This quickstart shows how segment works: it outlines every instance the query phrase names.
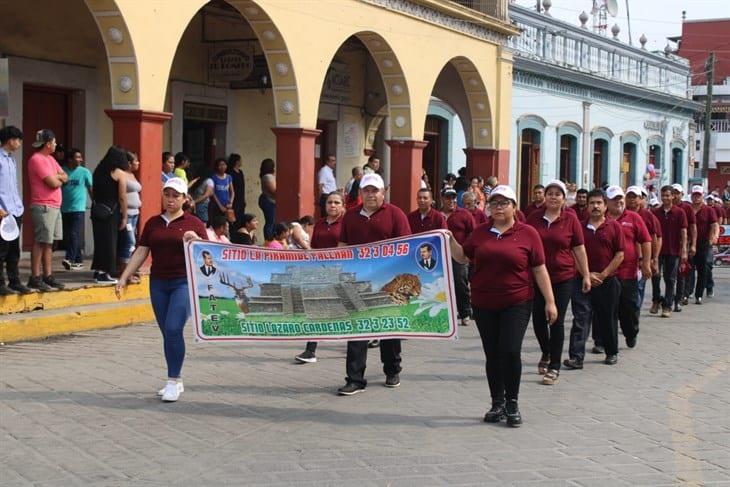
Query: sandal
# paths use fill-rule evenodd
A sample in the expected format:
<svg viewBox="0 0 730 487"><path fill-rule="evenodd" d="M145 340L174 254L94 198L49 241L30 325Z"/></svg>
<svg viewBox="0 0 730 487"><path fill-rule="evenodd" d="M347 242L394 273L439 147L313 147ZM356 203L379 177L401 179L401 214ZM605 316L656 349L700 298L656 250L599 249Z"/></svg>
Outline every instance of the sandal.
<svg viewBox="0 0 730 487"><path fill-rule="evenodd" d="M131 277L128 279L128 283L133 284L140 284L141 282L141 277L135 274L136 275L129 276Z"/></svg>
<svg viewBox="0 0 730 487"><path fill-rule="evenodd" d="M543 356L539 362L538 365L538 374L543 375L547 373L549 365L550 365L549 361L549 357Z"/></svg>
<svg viewBox="0 0 730 487"><path fill-rule="evenodd" d="M553 385L557 384L559 376L559 371L554 369L551 369L544 375L542 383L545 385Z"/></svg>

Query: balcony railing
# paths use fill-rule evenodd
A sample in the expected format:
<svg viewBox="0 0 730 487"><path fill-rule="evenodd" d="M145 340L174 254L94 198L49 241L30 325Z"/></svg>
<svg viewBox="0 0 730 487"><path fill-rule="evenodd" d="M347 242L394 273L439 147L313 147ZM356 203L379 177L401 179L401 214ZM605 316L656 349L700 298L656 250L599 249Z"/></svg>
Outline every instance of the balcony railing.
<svg viewBox="0 0 730 487"><path fill-rule="evenodd" d="M721 133L730 133L730 119L724 119L722 120L713 120L710 125L711 131ZM702 122L698 124L697 132L704 132L704 123Z"/></svg>
<svg viewBox="0 0 730 487"><path fill-rule="evenodd" d="M460 5L477 11L501 20L506 20L507 14L507 4L506 0L450 0Z"/></svg>

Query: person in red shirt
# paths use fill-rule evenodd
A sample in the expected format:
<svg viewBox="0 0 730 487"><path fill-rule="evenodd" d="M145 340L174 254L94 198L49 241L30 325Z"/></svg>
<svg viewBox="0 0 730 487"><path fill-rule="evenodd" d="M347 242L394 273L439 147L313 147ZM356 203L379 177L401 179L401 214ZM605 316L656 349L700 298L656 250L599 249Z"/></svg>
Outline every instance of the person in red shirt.
<svg viewBox="0 0 730 487"><path fill-rule="evenodd" d="M652 239L642 217L633 211L627 211L624 192L619 186L609 186L606 191L607 201L607 216L619 223L623 232L625 245L623 261L617 271L617 275L620 285L618 316L620 326L628 347L633 348L636 344L639 331L638 280L638 271L640 270L642 276L651 277L651 251Z"/></svg>
<svg viewBox="0 0 730 487"><path fill-rule="evenodd" d="M314 226L310 245L312 249L319 249L337 247L339 243L342 222L342 218L345 212L345 202L341 193L336 191L328 194L325 204L326 216L320 219ZM305 351L295 357L295 360L301 363L314 363L317 361L316 354L317 342L311 341L306 344Z"/></svg>
<svg viewBox="0 0 730 487"><path fill-rule="evenodd" d="M588 203L590 211L590 218L582 224L591 282L591 290L588 295L574 293L572 302L573 322L571 330L569 352L570 358L565 360L563 364L567 369L582 369L585 352L585 345L591 325L592 318L598 329L597 335L602 342L606 355L604 363L610 365L617 364L618 344L617 311L620 288L616 273L624 258L625 243L621 225L613 220L606 218L607 201L603 192L599 188L588 192Z"/></svg>
<svg viewBox="0 0 730 487"><path fill-rule="evenodd" d="M557 320L549 326L543 311L545 304L545 299L538 289L533 300L533 327L542 352L542 356L538 365L538 371L543 377L543 385L553 385L557 383L560 371L564 341L564 319L572 293L586 293L590 291L591 285L581 225L574 213L565 207L566 191L565 184L558 180L553 180L545 188L545 203L541 209L530 214L526 222L536 229L541 239L545 251L547 268L558 313ZM579 276L576 280L576 269Z"/></svg>
<svg viewBox="0 0 730 487"><path fill-rule="evenodd" d="M650 310L650 314L657 314L661 305L661 317L667 318L671 316L672 304L675 300L675 287L680 260L687 261L687 232L688 224L685 212L675 205L671 186L665 184L660 191L662 206L654 210L654 215L659 219L662 235L662 245L659 257L660 274L652 275L652 306ZM664 277L665 293L662 298L660 288L661 280L660 275Z"/></svg>
<svg viewBox="0 0 730 487"><path fill-rule="evenodd" d="M545 200L545 189L542 184L538 184L533 187L533 200L524 210L525 217L529 217L530 214L534 211L541 209L544 204Z"/></svg>
<svg viewBox="0 0 730 487"><path fill-rule="evenodd" d="M725 209L723 206L723 200L715 195L709 195L706 197L708 206L713 206L716 212L718 225L722 225L730 223L727 216L730 216L730 201L725 203ZM712 245L707 257L707 264L706 287L707 297L710 298L714 297L714 278L713 274L714 260L714 253Z"/></svg>
<svg viewBox="0 0 730 487"><path fill-rule="evenodd" d="M339 246L367 244L381 240L406 236L411 234L407 217L400 208L385 202L385 186L381 177L375 173L370 173L363 176L360 186L362 205L348 210L342 220ZM368 344L367 340L348 341L347 349L346 368L347 377L345 385L337 390L340 395L353 395L365 390L367 383L364 377L366 365ZM386 376L385 386L393 388L400 386L401 358L401 341L397 339L380 340L380 354Z"/></svg>
<svg viewBox="0 0 730 487"><path fill-rule="evenodd" d="M446 219L448 229L459 243L463 244L473 231L475 227L474 219L469 211L463 208L457 207L457 193L454 189L446 188L442 193L442 211ZM467 326L472 315L470 303L469 277L469 266L452 259L452 265L454 277L454 286L457 302L458 317L462 326Z"/></svg>
<svg viewBox="0 0 730 487"><path fill-rule="evenodd" d="M659 253L662 243L661 227L657 218L646 206L649 193L644 187L635 186L631 186L627 189L625 199L626 205L626 209L637 213L643 220L652 239L650 267L651 275L647 275L643 273L637 284L638 290L638 294L637 311L640 312L644 301L646 281L659 272L658 261Z"/></svg>
<svg viewBox="0 0 730 487"><path fill-rule="evenodd" d="M578 219L582 222L588 219L589 215L587 200L588 191L582 188L576 191L576 201L575 205L571 207L575 212Z"/></svg>
<svg viewBox="0 0 730 487"><path fill-rule="evenodd" d="M183 328L190 314L190 303L184 251L184 242L197 238L207 240L206 228L200 219L183 211L183 204L186 200L187 184L180 178L174 177L167 180L163 187L163 201L165 211L160 215L149 219L146 223L136 249L115 287L116 296L120 298L129 280L151 254L152 260L150 279L150 297L155 316L163 337L165 358L167 363L168 377L165 387L158 392L164 402L176 402L184 389L181 377L181 371L185 355L185 346Z"/></svg>
<svg viewBox="0 0 730 487"><path fill-rule="evenodd" d="M476 228L463 245L452 235L450 246L454 260L465 265L471 260L475 267L472 279L472 293L471 300L486 359L486 370L493 407L484 415L484 422L497 423L506 417L508 426L518 426L523 422L518 405L518 398L522 365L521 360L522 341L533 309L534 288L536 284L545 301L544 309L538 311L545 314L548 324L557 321L558 314L545 261L545 255L539 234L534 228L515 220L516 195L510 187L500 184L491 191L488 202L492 215L489 222Z"/></svg>
<svg viewBox="0 0 730 487"><path fill-rule="evenodd" d="M475 227L479 225L487 222L487 216L484 210L480 208L477 204L477 198L473 191L466 191L462 196L462 202L463 206L472 216L474 220Z"/></svg>
<svg viewBox="0 0 730 487"><path fill-rule="evenodd" d="M697 231L695 217L691 203L683 200L684 192L682 185L676 183L671 185L674 203L683 210L686 216L688 224L688 247L689 245L688 256L692 260L696 252L696 247ZM681 312L681 306L688 305L689 294L691 293L690 284L690 272L682 275L678 273L675 297L674 298L674 312Z"/></svg>
<svg viewBox="0 0 730 487"><path fill-rule="evenodd" d="M699 185L694 185L692 189L691 197L692 201L692 209L695 217L697 233L696 253L693 258L694 270L690 284L690 291L694 280L695 298L695 304L702 304L703 295L707 285L706 281L709 267L708 262L708 254L711 258L711 247L717 240L719 233L719 226L717 222L717 214L713 209L704 203L704 188Z"/></svg>
<svg viewBox="0 0 730 487"><path fill-rule="evenodd" d="M430 189L423 188L418 191L417 196L417 209L407 215L410 228L413 234L434 230L447 228L446 220L442 213L433 208L433 196Z"/></svg>

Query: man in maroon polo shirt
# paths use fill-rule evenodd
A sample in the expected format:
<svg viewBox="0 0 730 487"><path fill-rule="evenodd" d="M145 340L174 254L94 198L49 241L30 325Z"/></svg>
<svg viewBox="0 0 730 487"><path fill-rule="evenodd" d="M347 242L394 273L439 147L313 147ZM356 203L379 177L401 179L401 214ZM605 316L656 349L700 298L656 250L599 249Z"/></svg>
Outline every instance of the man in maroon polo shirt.
<svg viewBox="0 0 730 487"><path fill-rule="evenodd" d="M462 196L462 202L463 206L472 216L474 220L475 227L483 223L487 223L487 216L484 210L480 209L477 205L477 198L475 194L470 191L466 191Z"/></svg>
<svg viewBox="0 0 730 487"><path fill-rule="evenodd" d="M475 227L474 219L469 211L463 208L457 207L457 192L451 188L445 188L442 194L442 211L446 219L447 227L452 233L457 242L462 245L472 233ZM472 311L470 301L470 293L468 279L468 264L462 264L452 259L452 263L454 278L454 286L457 302L457 307L458 317L462 326L467 326L472 315Z"/></svg>
<svg viewBox="0 0 730 487"><path fill-rule="evenodd" d="M706 197L708 206L712 206L716 213L718 226L730 223L729 216L730 218L730 201L726 202L725 207L723 207L723 201L721 198L711 194ZM714 260L714 253L712 245L710 251L707 257L707 264L706 287L707 297L710 298L714 297L714 278L713 274Z"/></svg>
<svg viewBox="0 0 730 487"><path fill-rule="evenodd" d="M651 276L651 251L652 239L642 217L635 212L626 210L626 204L623 190L618 186L609 186L606 191L608 217L620 224L624 237L624 258L616 274L621 287L619 298L618 317L620 326L628 347L633 348L636 344L637 336L639 331L638 282L638 272L640 268L642 276Z"/></svg>
<svg viewBox="0 0 730 487"><path fill-rule="evenodd" d="M606 355L604 363L608 365L617 364L618 344L617 309L621 286L615 274L623 260L625 245L620 223L606 217L606 197L599 188L588 193L588 203L591 215L582 225L592 288L589 294L574 293L572 310L574 317L570 335L569 358L562 364L569 369L582 369L585 352L585 345L590 329L593 316L598 330L598 336L604 347Z"/></svg>
<svg viewBox="0 0 730 487"><path fill-rule="evenodd" d="M382 179L377 173L369 173L362 177L360 184L360 192L363 203L347 211L343 218L339 246L366 244L392 238L407 236L411 234L407 217L400 208L385 202L385 187ZM353 395L365 390L367 383L364 377L366 365L368 345L367 340L348 341L346 364L346 384L337 390L340 395ZM401 370L401 341L398 339L380 340L380 354L386 376L385 387L398 387L400 383L399 374Z"/></svg>
<svg viewBox="0 0 730 487"><path fill-rule="evenodd" d="M697 231L695 217L691 203L683 199L684 195L684 189L681 184L675 183L671 185L674 203L683 210L687 218L688 226L688 256L691 264L696 251L696 245ZM690 273L683 275L678 274L676 291L674 301L674 312L681 312L681 306L688 305L688 297L691 292L690 285Z"/></svg>
<svg viewBox="0 0 730 487"><path fill-rule="evenodd" d="M687 230L688 226L686 214L675 204L671 186L666 185L661 188L661 196L662 206L654 210L654 214L660 222L662 237L662 246L659 257L659 263L660 273L652 276L652 306L649 313L657 314L661 305L661 317L667 318L671 316L672 304L675 300L675 286L680 259L687 260ZM660 289L661 279L660 274L664 277L665 293L662 298Z"/></svg>
<svg viewBox="0 0 730 487"><path fill-rule="evenodd" d="M587 220L589 216L588 207L587 194L588 196L588 190L581 188L576 193L576 201L575 205L571 207L575 212L580 222Z"/></svg>
<svg viewBox="0 0 730 487"><path fill-rule="evenodd" d="M642 275L638 282L638 296L637 311L640 311L643 305L646 281L659 272L658 265L658 259L662 240L661 227L658 220L654 214L646 208L649 193L645 187L631 186L627 189L625 198L626 204L626 209L637 213L643 220L652 239L650 267L651 275L645 275L642 271Z"/></svg>
<svg viewBox="0 0 730 487"><path fill-rule="evenodd" d="M717 222L717 215L715 211L704 202L704 188L698 184L692 187L691 197L692 201L692 208L696 222L697 234L696 253L693 258L694 269L690 282L690 293L691 291L691 284L695 282L695 304L702 304L702 299L706 286L706 281L709 267L708 262L708 255L711 257L712 252L711 247L716 241L719 234L719 226Z"/></svg>
<svg viewBox="0 0 730 487"><path fill-rule="evenodd" d="M407 215L410 230L414 234L434 230L447 228L446 220L442 213L433 208L433 196L430 189L422 188L417 192L417 209Z"/></svg>
<svg viewBox="0 0 730 487"><path fill-rule="evenodd" d="M544 204L545 200L545 189L542 184L538 184L533 187L533 201L523 210L525 217L529 217L529 216L533 211L541 209Z"/></svg>

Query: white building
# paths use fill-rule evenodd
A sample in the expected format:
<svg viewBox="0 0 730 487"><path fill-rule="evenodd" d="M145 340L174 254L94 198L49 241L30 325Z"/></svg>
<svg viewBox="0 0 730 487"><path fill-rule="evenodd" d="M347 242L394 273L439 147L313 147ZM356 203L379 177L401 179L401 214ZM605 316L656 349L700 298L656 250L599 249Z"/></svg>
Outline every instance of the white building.
<svg viewBox="0 0 730 487"><path fill-rule="evenodd" d="M578 183L579 187L590 189L605 182L625 186L644 182L649 161L656 167L655 185L679 182L686 186L691 170L694 141L693 113L701 106L691 100L689 69L687 61L670 54L649 52L643 48L646 38L642 36L642 48L628 46L617 39L618 27L614 26L612 39L586 29L587 15L581 18L583 26L574 25L517 5L510 5L510 17L523 31L521 36L511 38L510 44L515 52L512 107L513 123L510 169L510 181L518 190L522 205L528 204L532 187L555 178Z"/></svg>

